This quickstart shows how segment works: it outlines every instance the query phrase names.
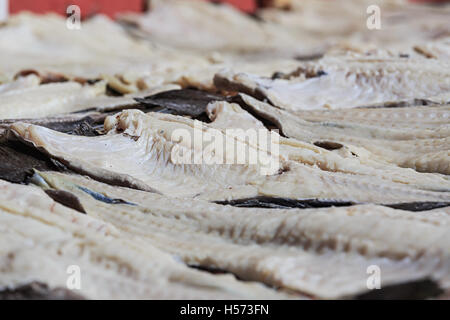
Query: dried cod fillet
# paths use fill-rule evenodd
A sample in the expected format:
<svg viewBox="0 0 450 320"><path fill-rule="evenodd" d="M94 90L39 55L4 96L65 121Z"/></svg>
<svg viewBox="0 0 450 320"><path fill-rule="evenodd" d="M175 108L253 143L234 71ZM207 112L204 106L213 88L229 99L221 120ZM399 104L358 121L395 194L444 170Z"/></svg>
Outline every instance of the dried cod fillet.
<svg viewBox="0 0 450 320"><path fill-rule="evenodd" d="M264 175L277 173L279 167L268 151L256 146L252 146L240 141L232 136L229 138L243 148L248 148L260 153L261 157L268 161L267 165L261 164L245 164L240 165L222 164L214 164L212 156L214 152L204 153L204 158L199 161L209 161L211 165L177 163L173 155L173 149L176 145L181 151L191 149L187 142L180 142L180 136L174 135L174 130L185 130L202 147L208 145L196 135L206 134L213 129L203 124L203 128L197 129L193 125L203 123L180 117L171 115L152 113L146 115L138 110L128 110L116 116L108 117L105 121L105 128L109 134L103 136L95 137L91 140L60 134L44 128L35 126L31 127L27 124L16 124L12 126L31 139L38 138L35 142L54 156L83 172L88 172L98 178L108 180L112 179L123 182L129 181L137 188L147 190L157 189L162 192L181 197L192 197L207 192L221 192L235 185L245 185L250 181L258 179ZM82 151L83 156L73 160L71 154L65 154L68 149L59 150L58 138L63 139L67 142L73 144L70 153L77 149L76 144ZM224 161L231 163L237 163L234 159L237 155L230 152L224 152ZM57 138L51 142L40 134L58 134ZM38 131L34 133L25 133L29 129ZM216 134L225 135L221 131L215 130ZM118 157L111 157L111 151ZM53 146L46 145L49 141Z"/></svg>
<svg viewBox="0 0 450 320"><path fill-rule="evenodd" d="M448 131L446 131L450 121L450 105L436 105L422 106L418 105L417 106L384 108L365 108L345 109L336 111L332 110L322 110L300 111L294 114L303 120L319 123L330 122L345 126L353 122L376 129L383 127L385 132L376 131L376 136L388 137L393 139L400 140L411 138L414 132L416 138L444 137ZM368 132L362 132L359 134L364 134L368 136Z"/></svg>
<svg viewBox="0 0 450 320"><path fill-rule="evenodd" d="M338 0L331 3L325 0L301 0L299 1L290 1L289 10L281 10L269 8L261 10L257 14L267 23L272 23L280 26L293 37L297 34L309 33L320 39L331 39L340 44L344 43L354 46L360 46L365 47L371 45L381 49L400 50L405 53L409 53L414 45L450 35L450 29L448 23L450 16L449 6L436 8L423 5L413 4L407 1L365 0ZM380 9L380 28L375 30L368 27L368 22L374 22L374 5Z"/></svg>
<svg viewBox="0 0 450 320"><path fill-rule="evenodd" d="M12 289L8 289L0 291L0 300L86 300L83 296L79 295L68 289L62 288L49 288L46 284L39 282L35 281Z"/></svg>
<svg viewBox="0 0 450 320"><path fill-rule="evenodd" d="M190 269L148 243L136 243L112 225L61 206L50 199L40 189L33 187L15 185L0 181L1 194L0 199L0 265L2 272L0 276L0 289L13 289L36 281L47 284L51 288L66 288L68 277L67 268L72 265L80 266L81 289L73 292L90 299L236 299L263 299L286 298L287 295L273 291L257 284L239 282L230 275L213 275Z"/></svg>
<svg viewBox="0 0 450 320"><path fill-rule="evenodd" d="M288 10L281 10L277 8L266 8L259 10L258 14L262 19L268 23L272 23L283 26L287 32L294 34L301 32L308 32L317 37L323 38L338 37L346 36L365 27L366 27L365 20L361 13L366 11L367 5L364 7L363 1L344 1L338 0L332 3L321 0L306 0L302 1L290 1Z"/></svg>
<svg viewBox="0 0 450 320"><path fill-rule="evenodd" d="M167 1L151 1L149 11L146 15L136 14L129 14L121 17L122 21L139 26L140 31L158 43L164 43L175 47L184 49L209 50L224 50L228 49L241 50L243 44L250 49L253 45L259 47L268 40L267 36L264 31L256 21L227 5L222 5L218 6L204 2L194 1L178 1L171 0ZM252 41L247 44L229 28L237 28L248 31L246 39ZM227 28L223 28L226 23ZM164 24L164 28L160 27Z"/></svg>
<svg viewBox="0 0 450 320"><path fill-rule="evenodd" d="M450 240L448 230L450 223L449 216L440 212L430 215L426 213L401 211L372 205L322 209L284 210L236 208L229 206L222 206L192 199L187 207L184 199L171 199L160 195L106 185L78 176L55 173L40 173L47 186L72 193L77 196L88 214L110 223L132 238L135 244L149 243L180 257L187 263L204 267L229 271L246 280L257 280L273 286L290 289L321 298L337 298L348 297L366 290L367 266L378 265L382 271L382 286L427 277L438 280L444 289L449 287ZM101 198L119 198L133 204L109 204ZM417 241L417 234L421 234L421 241Z"/></svg>
<svg viewBox="0 0 450 320"><path fill-rule="evenodd" d="M439 61L419 59L379 59L375 58L357 59L339 57L337 58L328 57L314 63L306 63L296 71L289 75L287 79L270 79L244 73L236 73L224 70L215 76L215 85L220 89L243 92L259 98L266 98L274 105L279 108L292 111L318 109L340 109L397 103L419 99L429 100L439 103L445 103L450 101L450 64Z"/></svg>
<svg viewBox="0 0 450 320"><path fill-rule="evenodd" d="M257 61L252 57L247 59L233 55L229 56L223 52L201 54L171 49L158 44L152 44L131 38L121 26L102 16L97 16L83 22L81 30L67 30L65 18L54 15L37 16L29 14L19 14L11 17L6 24L0 28L0 72L4 73L7 80L25 70L31 70L40 74L56 74L67 79L102 79L108 82L108 85L121 93L130 93L169 83L213 89L212 79L215 73L226 67L234 66L238 69L263 76L269 76L276 71L287 71L295 69L297 65L296 61L280 58L275 60L272 53L261 54ZM243 16L253 24L259 25L250 18ZM206 2L205 6L212 6Z"/></svg>
<svg viewBox="0 0 450 320"><path fill-rule="evenodd" d="M42 117L53 115L60 113L68 113L90 108L85 106L86 101L94 99L105 92L105 83L101 83L91 86L84 86L75 82L65 82L63 83L56 83L26 87L19 87L15 90L9 90L0 94L0 118L3 119Z"/></svg>
<svg viewBox="0 0 450 320"><path fill-rule="evenodd" d="M70 79L78 77L85 79L97 79L103 77L118 87L119 81L132 87L139 81L144 87L172 83L181 77L183 72L211 64L204 58L186 53L181 54L172 50L153 46L131 38L121 26L104 16L96 16L83 22L81 30L71 30L66 27L66 19L57 15L35 15L23 13L12 17L0 29L0 69L8 78L12 78L19 72L25 69L35 70L40 73L51 72L61 74ZM152 75L152 79L140 80Z"/></svg>
<svg viewBox="0 0 450 320"><path fill-rule="evenodd" d="M351 148L338 144L337 150L331 152L325 151L323 147L328 148L328 146L316 147L317 146L326 145L332 143L327 141L316 141L314 145L280 137L279 152L286 159L293 161L317 166L326 171L367 175L405 184L412 184L419 188L439 191L448 190L449 186L446 177L434 174L426 174L414 172L410 169L402 169L384 162L375 160L373 156L365 150L360 148ZM220 102L210 104L207 108L208 115L213 121L210 125L216 128L252 128L260 130L264 125L236 104ZM434 137L443 138L445 133L446 114L445 107L434 110L430 107L430 113L426 115L427 120L422 121L438 127L444 124L444 127L433 135L433 131L421 133L426 137ZM423 117L421 113L417 113L417 120L414 119L415 115L405 111L405 117L409 118L408 124L414 128L414 137L420 137L421 132L415 130ZM257 108L250 105L260 103L264 108L268 106L248 96L241 94L238 101L258 114ZM314 116L323 113L330 113L334 111L306 111L302 114ZM408 138L408 133L394 132L396 138L400 140ZM367 133L371 138L375 133L366 128L364 132L357 132L361 137ZM260 112L261 116L278 124L277 120L272 118L268 112L264 114ZM383 132L374 130L376 133L389 135L389 131L383 129ZM396 119L394 111L399 109L384 109L390 111L392 116ZM355 109L354 113L361 110L361 117L365 115L364 109ZM345 118L345 113L350 114L352 110L340 111ZM334 129L331 124L329 130ZM371 111L380 109L367 109ZM274 110L275 115L278 109Z"/></svg>
<svg viewBox="0 0 450 320"><path fill-rule="evenodd" d="M388 10L381 8L381 28L377 30L371 30L364 27L350 37L347 41L365 46L369 43L379 48L383 48L398 51L405 53L411 53L415 45L432 41L444 39L450 36L450 26L448 22L450 18L450 6L442 6L439 8L434 8L426 5L417 5L410 3L406 5ZM369 5L375 4L368 0Z"/></svg>
<svg viewBox="0 0 450 320"><path fill-rule="evenodd" d="M246 95L240 95L248 107L255 113L274 122L286 136L311 143L318 141L331 141L345 144L361 157L376 158L404 167L423 172L450 173L450 110L448 106L393 108L374 109L370 108L359 108L346 110L314 111L299 111L295 112L279 109ZM364 155L364 149L371 153ZM352 146L360 147L365 149L353 148ZM345 148L336 152L344 152Z"/></svg>
<svg viewBox="0 0 450 320"><path fill-rule="evenodd" d="M284 29L275 24L262 23L227 4L214 4L193 0L167 0L159 1L153 0L150 4L150 9L145 15L137 14L131 14L123 15L120 20L131 26L131 31L136 36L182 50L202 53L216 51L226 55L230 54L238 59L243 56L267 56L272 58L281 57L293 57L297 55L310 55L321 51L327 46L323 44L324 39L318 39L306 32L301 34L297 33L295 38L291 37Z"/></svg>
<svg viewBox="0 0 450 320"><path fill-rule="evenodd" d="M217 102L207 107L215 122L208 124L173 115L154 113L145 114L136 110L127 110L104 120L108 135L95 137L75 137L26 123L16 123L11 126L12 132L20 139L44 151L73 170L112 184L150 191L158 191L173 197L194 197L214 201L251 198L257 195L298 199L321 199L390 204L406 202L445 202L450 200L450 182L439 175L417 173L412 170L372 161L365 163L352 155L341 155L307 143L274 135L280 139L272 145L246 140L246 136L232 135L222 127L229 124L220 119L234 118L240 124L248 128L255 126L264 133L266 129L236 104ZM225 150L219 150L217 145L209 143L198 136L201 130L203 134L214 132L221 138L230 137L233 145L225 144ZM246 161L239 165L233 143L247 152L253 151L258 155L256 164ZM191 162L180 162L173 154L193 154L203 146L203 159L190 158ZM184 130L192 140L186 140L177 134L177 130ZM213 164L218 155L224 156L222 164ZM202 129L196 129L200 124Z"/></svg>

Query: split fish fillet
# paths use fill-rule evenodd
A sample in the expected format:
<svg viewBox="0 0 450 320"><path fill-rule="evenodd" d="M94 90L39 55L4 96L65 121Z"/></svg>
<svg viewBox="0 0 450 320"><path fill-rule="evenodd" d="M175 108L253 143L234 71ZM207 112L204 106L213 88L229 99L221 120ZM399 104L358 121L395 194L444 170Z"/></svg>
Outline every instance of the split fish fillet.
<svg viewBox="0 0 450 320"><path fill-rule="evenodd" d="M131 180L133 185L140 189L149 190L157 189L162 192L182 197L192 197L203 193L227 190L235 185L246 185L247 181L255 180L265 175L276 173L279 169L270 153L255 146L248 145L230 136L230 140L236 141L238 145L261 153L261 157L268 161L268 167L257 164L213 164L212 152L205 154L201 161L210 161L210 165L193 164L196 159L192 159L192 164L179 162L173 156L175 146L181 150L190 151L190 144L186 141L179 142L181 137L173 134L175 130L185 130L194 139L203 147L203 141L196 137L202 133L211 132L211 128L204 126L199 129L195 129L194 125L203 123L178 116L154 113L146 115L138 110L130 110L115 116L111 116L105 120L105 128L109 134L88 140L83 137L76 137L57 133L41 127L24 124L20 124L20 131L30 139L38 138L34 141L54 156L64 158L74 166L84 172L89 172L98 177L111 178L124 181ZM74 144L70 152L75 151L77 143L85 156L73 159L71 154L65 155L58 141L59 138ZM225 160L234 163L234 158L238 156L230 153L224 153ZM53 134L55 139L48 140L40 134ZM100 150L103 155L91 153L91 158L88 153ZM27 129L38 130L34 133L26 133ZM220 131L215 131L219 136L224 134Z"/></svg>
<svg viewBox="0 0 450 320"><path fill-rule="evenodd" d="M392 50L400 50L404 53L411 52L406 48L411 48L415 44L441 38L450 35L450 30L448 22L450 18L450 7L442 5L438 8L426 5L421 5L408 1L366 0L337 0L332 3L325 0L301 0L297 1L289 1L289 10L282 10L270 8L265 8L259 11L258 15L267 23L272 23L282 27L293 37L308 33L323 41L332 40L338 44L346 44L354 46L360 45L365 46L371 45L380 48ZM368 23L374 26L377 7L380 12L380 25L378 29L369 28Z"/></svg>
<svg viewBox="0 0 450 320"><path fill-rule="evenodd" d="M95 137L72 136L27 123L16 123L11 126L12 132L20 139L44 151L74 170L105 182L150 191L158 191L168 196L197 198L214 201L255 197L259 195L300 199L312 198L375 203L395 203L425 201L450 201L450 182L438 175L417 173L413 170L378 164L365 164L351 155L340 155L307 143L274 135L280 140L271 144L248 140L246 135L232 135L222 127L229 125L222 120L234 117L248 129L256 125L264 134L266 129L236 104L216 102L207 107L214 121L208 124L174 115L154 113L145 114L136 110L126 110L105 120L106 135ZM228 137L232 144L220 145L208 143L197 134L213 133L220 143ZM255 163L250 162L249 155L240 165L235 150L239 148L258 155ZM194 155L186 160L175 157L182 150L181 154ZM199 148L203 157L197 163L196 152ZM219 154L223 161L215 162ZM180 131L188 136L179 135Z"/></svg>
<svg viewBox="0 0 450 320"><path fill-rule="evenodd" d="M67 273L69 266L79 266L81 289L72 291L85 298L93 299L202 299L206 297L214 299L267 299L286 298L286 295L253 283L243 283L228 275L213 275L188 268L168 254L161 251L148 243L136 243L125 234L110 224L67 208L55 203L37 187L15 185L0 181L1 194L0 199L0 270L0 290L11 289L34 282L46 283L50 288L65 288L72 273Z"/></svg>
<svg viewBox="0 0 450 320"><path fill-rule="evenodd" d="M382 286L427 277L437 280L444 289L449 287L450 240L448 230L450 223L448 214L438 211L430 215L426 212L409 212L371 205L356 206L344 208L274 210L270 209L237 208L213 204L198 200L190 200L188 207L183 199L171 199L161 195L107 185L79 176L56 173L39 173L44 188L53 188L69 192L77 196L88 215L109 223L131 237L136 244L149 243L163 250L179 256L188 264L232 272L243 279L260 281L269 285L293 290L319 298L338 298L349 297L366 290L367 268L372 265L380 266L382 274ZM128 201L128 204L112 204L104 199L118 199ZM419 234L422 241L416 241Z"/></svg>
<svg viewBox="0 0 450 320"><path fill-rule="evenodd" d="M358 108L345 110L315 111L292 111L282 110L248 96L241 95L247 106L262 117L269 119L279 127L286 136L311 143L318 141L332 141L352 146L360 147L369 151L367 158L377 158L402 167L410 168L423 172L450 173L450 110L448 105L443 106L392 108ZM364 152L353 151L363 157Z"/></svg>
<svg viewBox="0 0 450 320"><path fill-rule="evenodd" d="M102 81L92 85L87 84L83 85L77 82L64 82L58 83L40 84L37 77L33 74L24 78L20 78L14 82L8 83L0 86L0 119L16 119L45 117L91 109L96 109L100 111L112 110L136 104L132 97L142 97L160 92L180 88L176 85L165 85L156 87L136 93L119 97L106 96L106 83Z"/></svg>
<svg viewBox="0 0 450 320"><path fill-rule="evenodd" d="M366 21L362 22L360 31L355 33L345 40L351 43L366 45L368 42L377 47L406 53L410 53L415 45L444 39L450 36L450 26L448 22L450 18L450 6L443 6L439 8L435 8L427 5L416 5L409 3L390 10L383 8L383 0L381 2L381 22L380 29L376 30L366 28ZM363 10L369 6L375 4L372 0L368 0Z"/></svg>
<svg viewBox="0 0 450 320"><path fill-rule="evenodd" d="M13 79L15 75L25 70L32 70L41 74L57 74L68 79L82 79L89 80L102 79L118 92L126 94L166 84L178 84L184 87L192 86L210 89L214 88L212 81L214 74L226 67L232 67L264 76L270 76L273 72L296 69L296 61L285 59L274 59L272 55L262 56L254 63L252 58L248 59L217 52L198 53L176 50L157 43L150 43L132 37L120 25L103 16L96 16L83 22L83 28L74 32L66 27L66 19L55 15L40 16L22 13L11 17L6 24L0 27L0 71L6 79ZM246 21L258 29L260 24L237 12ZM211 6L214 11L216 7L208 3L202 4L187 4L191 9L197 6ZM230 27L227 21L227 28L221 27L215 30L224 30ZM237 11L227 7L224 11ZM158 30L162 30L158 21ZM189 38L185 36L177 39ZM270 56L270 63L266 60Z"/></svg>
<svg viewBox="0 0 450 320"><path fill-rule="evenodd" d="M54 115L58 113L68 113L78 111L82 108L85 108L83 101L94 99L102 94L105 90L105 83L92 86L84 86L75 82L65 82L61 83L48 84L25 88L19 88L16 90L10 90L0 95L0 118L5 119L40 117ZM63 108L65 104L68 108Z"/></svg>
<svg viewBox="0 0 450 320"><path fill-rule="evenodd" d="M0 298L20 297L24 288L44 288L48 297L99 299L328 299L357 298L384 290L368 290L371 271L379 269L382 289L431 281L445 291L441 298L450 297L450 23L450 6L436 8L407 4L407 0L281 0L286 10L261 9L252 17L229 6L202 1L151 0L146 14L126 14L115 22L101 15L84 20L80 30L70 30L62 16L19 13L0 25ZM365 12L374 5L381 7L381 30L371 30ZM71 267L80 268L80 289L70 290Z"/></svg>
<svg viewBox="0 0 450 320"><path fill-rule="evenodd" d="M18 72L29 69L44 73L49 72L61 74L69 78L98 79L106 76L117 84L116 75L125 80L125 84L138 81L145 78L145 82L150 86L154 86L173 82L181 77L184 71L210 65L207 59L192 54L175 52L169 48L156 47L130 37L122 27L105 16L98 15L83 22L81 30L70 30L66 25L66 19L55 14L37 15L26 13L10 16L5 24L0 27L0 70L11 80Z"/></svg>
<svg viewBox="0 0 450 320"><path fill-rule="evenodd" d="M249 94L259 99L267 99L274 105L279 108L292 111L319 109L342 109L395 103L420 99L430 100L437 103L445 103L450 101L450 64L446 62L427 59L379 59L375 58L357 59L337 57L327 57L317 62L306 63L297 70L281 79L270 79L244 73L236 73L225 70L215 75L215 83L218 88L231 91L237 91Z"/></svg>
<svg viewBox="0 0 450 320"><path fill-rule="evenodd" d="M298 190L300 184L305 186L305 181L312 180L315 175L321 175L323 181L330 177L329 183L337 183L341 185L351 184L348 179L352 179L352 176L340 176L344 180L339 180L339 175L335 173L333 178L317 170L296 165L298 163L307 164L317 166L324 171L348 173L355 175L367 175L405 184L409 184L425 190L448 191L449 186L447 177L435 174L428 174L418 173L410 169L403 169L385 162L373 159L373 155L361 148L348 148L343 146L340 150L330 152L309 143L303 143L297 140L279 137L279 153L287 160L285 169L293 170L296 174L285 173L279 176L268 177L266 184L276 181L285 183L296 180L298 186L291 185L292 190ZM216 128L251 128L261 130L264 125L236 104L219 102L208 105L207 112L212 121L210 125ZM435 115L429 113L430 124L440 125L445 123L446 114L440 108ZM246 105L258 103L266 105L246 95L241 95L242 100ZM274 189L279 191L278 195L282 196L284 192L295 195L295 191L290 191L282 185L277 187L273 185ZM363 179L353 177L353 183L362 187ZM305 111L304 114L313 114L325 113L325 111ZM409 121L414 128L414 123L420 123L420 118L415 122L412 114ZM262 117L271 120L270 114L260 114ZM359 135L364 135L366 130L370 132L367 128L364 132L358 132ZM331 190L322 185L321 189ZM402 135L397 139L406 139ZM386 191L385 200L389 197ZM290 116L295 119L295 114ZM280 192L280 187L285 190ZM397 109L385 109L388 111ZM270 193L265 195L277 195ZM350 113L351 109L345 112ZM345 199L344 195L339 196Z"/></svg>
<svg viewBox="0 0 450 320"><path fill-rule="evenodd" d="M145 15L135 14L124 15L119 19L131 25L133 34L138 37L186 51L201 53L215 51L238 58L245 56L264 56L273 58L282 57L292 57L320 52L327 46L323 44L324 39L319 39L305 32L301 34L297 33L295 38L278 25L269 23L262 23L227 4L215 4L193 0L166 0L160 1L153 0L150 5L150 9ZM165 27L161 28L162 23Z"/></svg>
<svg viewBox="0 0 450 320"><path fill-rule="evenodd" d="M260 17L268 23L274 23L282 26L291 34L295 34L299 32L307 32L322 39L327 38L345 36L365 27L364 20L360 18L360 12L364 12L362 1L344 1L338 0L332 3L321 0L307 0L303 1L289 1L288 10L281 10L278 8L264 8L258 12Z"/></svg>

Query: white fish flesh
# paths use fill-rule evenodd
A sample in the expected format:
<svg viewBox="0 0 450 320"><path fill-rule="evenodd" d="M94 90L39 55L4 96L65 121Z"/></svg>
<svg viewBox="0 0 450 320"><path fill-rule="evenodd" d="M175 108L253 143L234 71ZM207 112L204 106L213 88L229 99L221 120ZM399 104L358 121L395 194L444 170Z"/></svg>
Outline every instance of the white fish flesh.
<svg viewBox="0 0 450 320"><path fill-rule="evenodd" d="M392 108L360 108L344 110L316 111L302 111L294 112L280 109L245 95L240 95L251 109L262 117L270 120L278 126L286 136L311 143L323 141L332 141L344 144L350 147L355 146L352 151L362 157L364 156L369 159L377 159L422 172L450 173L450 143L450 124L449 119L450 111L448 106Z"/></svg>
<svg viewBox="0 0 450 320"><path fill-rule="evenodd" d="M170 255L161 251L149 244L136 243L112 225L64 207L50 199L43 191L36 187L15 185L0 181L1 194L0 199L0 267L2 271L0 275L0 291L7 289L11 290L33 282L45 283L51 288L68 288L69 278L78 269L80 278L80 288L75 287L72 292L88 299L202 299L207 297L211 299L269 299L286 298L290 296L253 283L243 283L228 275L213 275L191 269L178 262Z"/></svg>
<svg viewBox="0 0 450 320"><path fill-rule="evenodd" d="M13 82L0 86L0 119L21 119L46 117L76 112L84 110L95 109L98 111L105 111L117 109L122 107L131 106L136 104L132 97L142 97L160 92L180 88L176 85L168 85L158 86L135 93L119 97L106 96L106 82L102 81L91 85L87 84L83 85L75 81L56 83L40 84L39 80L35 75L31 75L24 78L20 78Z"/></svg>
<svg viewBox="0 0 450 320"><path fill-rule="evenodd" d="M259 195L300 199L317 198L359 202L390 203L425 201L449 201L449 181L437 175L416 173L412 170L376 163L364 163L352 156L343 156L313 145L295 140L282 138L270 148L279 148L279 155L266 145L244 140L245 136L232 135L230 140L248 152L253 151L258 155L256 163L246 162L239 164L233 145L227 144L224 150L219 150L223 145L208 144L198 133L214 132L220 137L231 135L221 128L223 116L227 117L231 114L241 119L240 123L248 126L262 126L237 105L220 102L209 105L210 114L219 122L216 128L214 122L207 124L178 116L155 113L145 114L136 110L126 110L105 120L106 135L95 137L72 136L27 123L16 123L11 126L12 132L24 141L30 143L75 170L105 182L150 191L156 191L175 197L191 197L212 200L242 199ZM199 162L181 162L175 157L181 149L183 154L194 155L198 147L203 152ZM185 130L194 141L180 138L176 130ZM214 155L224 156L222 164L216 164Z"/></svg>
<svg viewBox="0 0 450 320"><path fill-rule="evenodd" d="M316 62L306 63L284 79L275 79L265 78L249 74L225 70L215 75L215 84L220 89L247 93L259 99L266 99L279 108L292 111L320 109L341 109L398 103L420 99L428 100L438 103L445 103L450 101L450 64L446 62L427 59L389 59L373 58L357 59L341 57L328 57Z"/></svg>

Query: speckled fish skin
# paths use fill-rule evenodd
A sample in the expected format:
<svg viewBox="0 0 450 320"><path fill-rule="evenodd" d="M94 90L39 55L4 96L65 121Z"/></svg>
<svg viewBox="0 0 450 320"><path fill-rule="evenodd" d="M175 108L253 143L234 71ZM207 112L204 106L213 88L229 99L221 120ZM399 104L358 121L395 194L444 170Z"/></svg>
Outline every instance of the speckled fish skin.
<svg viewBox="0 0 450 320"><path fill-rule="evenodd" d="M391 115L391 119L386 121L388 123L379 123L383 117L371 124L370 119L380 115L380 109L370 109L358 108L349 110L335 111L290 112L276 108L246 95L241 95L246 104L255 112L277 124L277 125L286 136L310 143L323 140L339 142L349 146L356 146L367 150L372 154L372 158L378 159L395 164L401 167L411 168L421 172L450 174L450 142L450 127L449 120L450 110L448 105L439 107L430 107L430 111L423 109L427 107L411 107L399 109L383 109L387 116ZM403 116L405 118L399 123L391 124L394 120ZM365 116L365 120L358 121ZM411 118L411 123L407 120Z"/></svg>
<svg viewBox="0 0 450 320"><path fill-rule="evenodd" d="M283 171L273 170L262 175L258 164L231 165L187 164L177 164L172 161L171 152L174 145L180 143L178 139L173 140L172 133L176 130L182 128L192 131L195 124L193 120L177 116L153 113L146 115L138 111L128 110L106 119L105 126L109 134L98 137L75 137L55 132L41 127L23 123L12 124L12 131L21 139L43 149L52 156L77 171L91 176L102 181L113 181L116 185L129 186L143 190L152 191L156 190L173 197L191 197L213 201L248 198L260 195L300 199L311 198L340 200L367 203L394 203L424 201L450 201L449 189L450 181L431 175L420 175L387 166L373 166L365 165L349 156L342 156L312 145L289 139L280 139L280 150L279 159L272 158ZM238 106L222 103L214 104L225 108L215 110L217 126L213 123L203 126L220 130L223 125L220 121L222 111L227 118L231 114L242 119L242 125L261 126ZM247 147L261 149L258 145L246 144ZM268 157L276 156L267 153Z"/></svg>
<svg viewBox="0 0 450 320"><path fill-rule="evenodd" d="M371 265L379 265L383 273L383 285L427 277L438 280L443 288L449 287L450 240L448 232L449 216L438 211L431 215L424 212L409 212L371 205L337 208L290 210L239 208L218 205L199 200L192 200L187 208L183 199L170 199L164 196L130 189L113 187L78 176L55 173L39 173L50 187L71 192L79 198L88 215L110 223L133 238L136 243L149 243L179 256L188 263L232 272L245 280L256 280L274 286L290 289L320 298L337 298L348 297L366 289L367 267ZM135 205L112 205L97 201L81 190L79 185L112 198L121 198ZM421 241L417 241L417 234L421 234Z"/></svg>
<svg viewBox="0 0 450 320"><path fill-rule="evenodd" d="M73 291L89 299L270 299L289 298L289 296L264 287L258 284L241 282L229 275L215 275L190 269L170 256L148 243L144 245L134 241L112 225L92 217L84 215L55 203L38 188L30 186L22 186L0 181L0 230L0 266L2 270L0 277L0 290L6 287L12 289L31 282L38 281L53 287L65 287L70 275L66 272L70 265L80 266L81 288Z"/></svg>
<svg viewBox="0 0 450 320"><path fill-rule="evenodd" d="M432 61L424 59L381 59L373 58L357 59L338 57L328 57L313 63L306 63L297 70L288 75L286 79L273 79L260 77L245 73L241 73L225 70L215 75L215 84L220 89L248 93L259 98L265 98L279 108L292 111L320 109L343 109L408 101L416 99L426 99L440 103L450 102L450 63L443 61Z"/></svg>

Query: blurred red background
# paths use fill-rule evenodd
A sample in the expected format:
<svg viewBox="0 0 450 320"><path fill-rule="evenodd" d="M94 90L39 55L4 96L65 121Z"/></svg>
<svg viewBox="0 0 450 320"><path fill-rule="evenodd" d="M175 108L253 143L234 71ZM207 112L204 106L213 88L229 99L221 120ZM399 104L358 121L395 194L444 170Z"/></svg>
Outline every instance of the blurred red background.
<svg viewBox="0 0 450 320"><path fill-rule="evenodd" d="M9 0L10 13L15 13L26 10L38 13L55 12L65 15L66 9L68 6L74 4L80 6L83 17L89 16L100 12L110 16L114 17L116 13L123 12L139 12L144 10L145 6L146 0L38 0ZM227 2L247 12L252 12L256 7L257 0L216 0L216 2ZM414 2L442 2L446 0L410 0Z"/></svg>
<svg viewBox="0 0 450 320"><path fill-rule="evenodd" d="M145 2L141 0L125 0L127 1L119 0L38 0L40 1L32 0L10 0L9 3L10 13L13 14L25 10L37 13L56 12L63 15L66 15L66 8L71 5L78 5L81 9L82 16L84 17L92 15L96 13L103 13L112 17L117 13L127 11L138 12L143 11Z"/></svg>

